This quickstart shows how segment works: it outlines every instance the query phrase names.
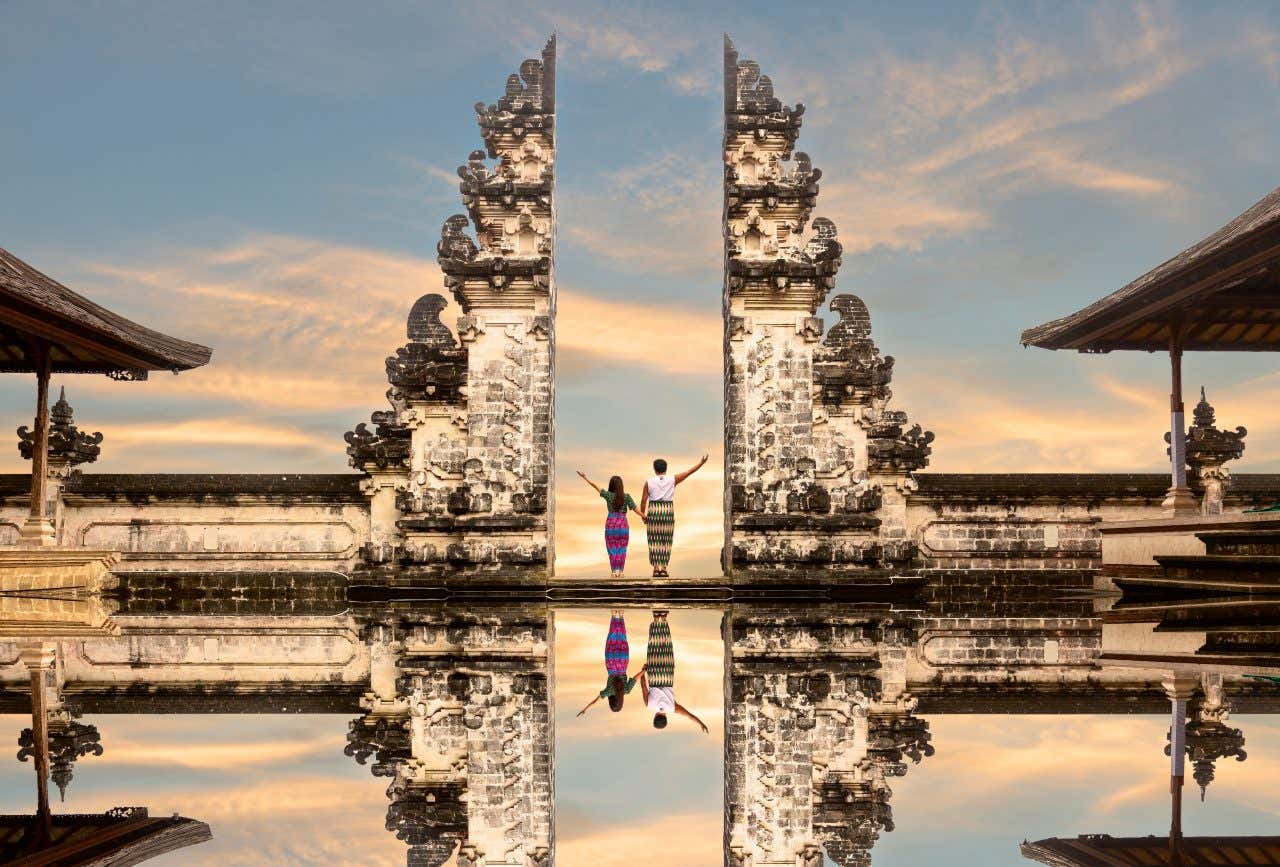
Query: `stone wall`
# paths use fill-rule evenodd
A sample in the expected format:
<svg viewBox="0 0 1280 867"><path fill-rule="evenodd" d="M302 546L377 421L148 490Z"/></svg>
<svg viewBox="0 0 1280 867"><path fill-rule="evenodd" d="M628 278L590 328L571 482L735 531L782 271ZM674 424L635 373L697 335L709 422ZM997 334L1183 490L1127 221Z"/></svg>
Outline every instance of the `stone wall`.
<svg viewBox="0 0 1280 867"><path fill-rule="evenodd" d="M1170 478L1162 474L946 474L916 473L914 487L907 500L907 534L917 548L916 568L926 571L1035 571L1043 574L1025 580L1043 585L1047 581L1079 581L1079 572L1097 570L1101 564L1101 523L1163 517L1161 506ZM1236 475L1219 507L1230 513L1280 502L1280 474ZM1065 573L1063 580L1052 576L1053 572Z"/></svg>

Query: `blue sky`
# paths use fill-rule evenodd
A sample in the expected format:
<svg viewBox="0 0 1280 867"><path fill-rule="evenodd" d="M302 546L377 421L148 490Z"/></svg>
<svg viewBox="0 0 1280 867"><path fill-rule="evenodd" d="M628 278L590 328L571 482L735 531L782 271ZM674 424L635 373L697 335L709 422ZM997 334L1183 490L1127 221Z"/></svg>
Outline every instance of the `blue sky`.
<svg viewBox="0 0 1280 867"><path fill-rule="evenodd" d="M0 151L6 206L0 210L0 244L84 293L144 322L216 348L209 369L138 385L83 378L67 381L82 424L107 434L100 471L343 471L342 433L382 404L382 359L403 340L403 317L418 294L441 289L433 254L442 219L459 210L454 169L479 142L471 104L498 96L506 75L558 30L559 453L562 573L599 568L598 505L569 485L574 469L622 474L637 487L656 442L677 465L709 449L714 459L686 491L677 567L711 568L719 542L720 38L725 29L773 78L780 97L809 106L799 144L824 172L818 213L835 219L846 251L838 289L868 300L881 350L896 356L896 402L938 433L933 468L940 471L1160 470L1167 374L1160 356L1077 357L1020 348L1019 330L1077 308L1126 282L1219 226L1273 188L1280 133L1280 11L1270 4L806 4L801 12L776 4L509 4L156 2L68 3L9 1L0 38ZM1207 384L1222 421L1251 428L1241 471L1280 471L1280 374L1270 356L1195 357L1186 362L1188 384ZM9 376L0 386L7 428L28 422L31 383ZM14 449L3 466L22 469Z"/></svg>

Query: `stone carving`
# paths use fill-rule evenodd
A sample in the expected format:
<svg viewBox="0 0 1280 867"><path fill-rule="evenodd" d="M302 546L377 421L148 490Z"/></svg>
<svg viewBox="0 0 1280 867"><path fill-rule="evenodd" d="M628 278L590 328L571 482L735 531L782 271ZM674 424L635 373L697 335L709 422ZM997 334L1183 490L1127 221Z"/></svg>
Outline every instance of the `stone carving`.
<svg viewBox="0 0 1280 867"><path fill-rule="evenodd" d="M839 321L830 329L819 351L815 352L814 379L825 404L836 406L851 403L867 406L886 403L892 396L889 386L892 378L894 358L890 356L882 357L871 338L870 314L862 300L852 295L840 295L833 299L829 307L839 315Z"/></svg>
<svg viewBox="0 0 1280 867"><path fill-rule="evenodd" d="M61 800L65 801L65 793L72 780L75 762L86 755L101 756L104 751L100 741L100 734L96 726L79 722L71 711L58 710L50 713L48 723L48 741L50 757L50 778L58 788ZM35 742L32 728L24 728L20 733L18 743L20 748L17 754L18 760L24 762L35 755Z"/></svg>
<svg viewBox="0 0 1280 867"><path fill-rule="evenodd" d="M1233 431L1220 430L1216 426L1215 409L1208 403L1203 386L1199 401L1193 411L1193 423L1186 431L1186 461L1192 478L1202 493L1202 513L1207 514L1221 514L1224 496L1230 485L1230 471L1224 466L1228 461L1240 459L1245 448L1244 439L1247 434L1247 429L1240 425ZM1164 438L1166 444L1170 442L1171 434L1166 432Z"/></svg>
<svg viewBox="0 0 1280 867"><path fill-rule="evenodd" d="M370 757L375 758L371 770L374 777L394 777L396 764L410 758L410 736L406 720L395 717L374 716L357 718L349 723L349 730L344 754L355 759L361 765L367 764Z"/></svg>
<svg viewBox="0 0 1280 867"><path fill-rule="evenodd" d="M74 423L74 411L66 399L65 388L61 388L59 398L50 409L48 456L51 470L58 471L72 466L95 462L100 455L103 436L101 432L89 433L80 431ZM17 428L19 452L24 459L31 460L34 452L34 433L24 425Z"/></svg>
<svg viewBox="0 0 1280 867"><path fill-rule="evenodd" d="M1238 762L1246 761L1245 738L1241 730L1228 725L1229 709L1226 705L1207 702L1185 723L1185 753L1193 768L1193 778L1200 788L1200 799L1204 801L1208 785L1216 778L1216 761L1232 757ZM1171 744L1167 742L1164 751L1167 756L1171 751ZM1167 732L1166 741L1170 740Z"/></svg>
<svg viewBox="0 0 1280 867"><path fill-rule="evenodd" d="M436 251L445 286L461 309L454 337L441 318L446 302L442 294L423 294L408 315L408 342L386 361L391 410L373 414L374 431L362 424L346 435L353 465L378 479L366 487L371 503L371 542L366 548L367 579L405 583L485 577L493 581L534 582L544 579L553 557L553 517L548 506L553 497L554 209L554 87L555 41L551 38L539 59L525 60L496 103L475 106L485 150L474 150L458 171L464 212L445 219Z"/></svg>
<svg viewBox="0 0 1280 867"><path fill-rule="evenodd" d="M420 403L456 404L461 402L467 378L467 350L459 348L450 331L440 320L440 314L447 304L439 294L427 294L417 301L409 314L407 331L409 342L386 360L387 377L398 400Z"/></svg>
<svg viewBox="0 0 1280 867"><path fill-rule="evenodd" d="M370 416L375 428L371 432L365 423L359 423L354 430L346 433L344 438L348 444L347 449L350 464L357 469L376 467L380 469L399 468L408 468L411 448L411 431L402 425L397 424L394 411L377 411Z"/></svg>
<svg viewBox="0 0 1280 867"><path fill-rule="evenodd" d="M868 464L874 470L917 470L927 466L934 434L930 431L924 431L918 423L904 432L903 428L907 422L906 412L884 410L868 432Z"/></svg>
<svg viewBox="0 0 1280 867"><path fill-rule="evenodd" d="M820 174L807 154L794 151L804 107L789 108L776 97L772 80L751 60L740 60L732 42L726 39L724 85L724 295L726 364L725 471L729 507L723 565L737 580L774 579L782 572L838 569L848 581L865 570L908 561L917 549L907 537L906 494L913 486L911 474L927 465L934 434L908 425L905 413L888 408L894 361L875 348L866 304L853 295L837 295L830 304L840 319L826 335L817 310L835 287L843 253L835 223L824 217L810 218L818 200Z"/></svg>

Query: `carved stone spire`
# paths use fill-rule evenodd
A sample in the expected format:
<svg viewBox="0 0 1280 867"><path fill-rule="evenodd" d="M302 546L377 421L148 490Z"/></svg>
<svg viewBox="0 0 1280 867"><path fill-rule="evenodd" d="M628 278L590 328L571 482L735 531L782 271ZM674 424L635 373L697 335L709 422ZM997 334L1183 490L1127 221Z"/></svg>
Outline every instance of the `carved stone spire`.
<svg viewBox="0 0 1280 867"><path fill-rule="evenodd" d="M486 150L472 151L466 165L459 167L460 190L467 213L454 215L445 220L437 250L446 285L466 313L476 308L506 305L503 295L527 299L551 293L553 233L555 35L551 36L539 59L525 59L517 73L508 77L504 94L493 104L476 103L475 110ZM485 162L486 156L499 162L491 169Z"/></svg>
<svg viewBox="0 0 1280 867"><path fill-rule="evenodd" d="M90 434L79 430L74 423L73 410L66 398L65 387L60 390L60 398L50 409L49 446L49 463L70 466L95 462L100 454L103 435L100 431ZM17 429L19 440L18 450L24 459L31 460L34 452L34 433L24 425Z"/></svg>

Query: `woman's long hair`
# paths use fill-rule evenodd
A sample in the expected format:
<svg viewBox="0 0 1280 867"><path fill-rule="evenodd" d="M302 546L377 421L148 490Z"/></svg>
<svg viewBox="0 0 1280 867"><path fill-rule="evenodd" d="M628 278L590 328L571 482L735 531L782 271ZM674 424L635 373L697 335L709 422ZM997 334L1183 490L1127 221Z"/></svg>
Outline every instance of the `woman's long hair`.
<svg viewBox="0 0 1280 867"><path fill-rule="evenodd" d="M611 511L618 512L625 511L625 507L626 497L624 489L623 481L620 476L615 475L610 478L608 489L611 495Z"/></svg>
<svg viewBox="0 0 1280 867"><path fill-rule="evenodd" d="M627 678L622 675L615 675L611 677L609 682L613 689L612 693L609 697L609 706L613 712L620 712L623 708Z"/></svg>

